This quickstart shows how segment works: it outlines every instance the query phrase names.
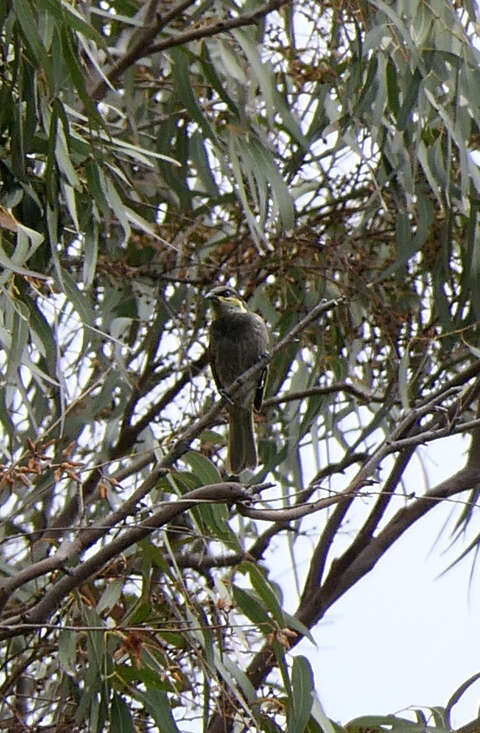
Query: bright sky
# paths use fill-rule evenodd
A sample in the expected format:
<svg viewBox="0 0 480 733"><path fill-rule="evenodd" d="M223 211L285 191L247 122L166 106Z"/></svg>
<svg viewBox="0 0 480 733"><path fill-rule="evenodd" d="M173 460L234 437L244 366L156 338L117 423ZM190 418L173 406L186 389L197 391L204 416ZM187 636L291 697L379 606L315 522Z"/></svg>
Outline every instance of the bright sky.
<svg viewBox="0 0 480 733"><path fill-rule="evenodd" d="M466 679L480 670L480 618L478 612L479 591L475 575L469 588L470 558L439 577L442 572L466 545L459 545L447 552L452 520L436 544L439 533L454 505L444 505L433 510L406 533L367 576L333 606L314 631L318 649L303 641L296 651L308 657L315 671L316 688L327 716L343 724L358 716L368 714L405 714L408 707L445 706L450 696ZM466 443L459 438L450 438L429 446L426 453L431 486L463 466ZM454 709L453 723L458 727L477 716L480 685L478 681ZM423 482L423 476L415 476L413 469L409 483ZM419 487L407 485L407 491Z"/></svg>

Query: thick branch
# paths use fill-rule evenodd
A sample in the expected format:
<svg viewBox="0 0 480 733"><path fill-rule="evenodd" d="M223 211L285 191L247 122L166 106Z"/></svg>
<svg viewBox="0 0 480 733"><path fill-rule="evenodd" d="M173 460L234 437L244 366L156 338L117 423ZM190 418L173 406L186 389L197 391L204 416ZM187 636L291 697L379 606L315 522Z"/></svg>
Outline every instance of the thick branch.
<svg viewBox="0 0 480 733"><path fill-rule="evenodd" d="M29 611L22 616L18 615L3 624L4 631L0 635L0 640L18 634L17 630L8 628L9 624L28 623L37 624L46 621L60 604L63 598L97 572L110 560L176 517L200 503L208 502L217 503L232 503L250 499L250 494L241 484L229 482L205 486L187 493L182 498L175 501L166 502L158 511L134 527L127 528L85 561L79 564L65 576L60 579ZM72 542L61 551L63 556L67 555L70 560L74 558Z"/></svg>
<svg viewBox="0 0 480 733"><path fill-rule="evenodd" d="M108 82L112 83L117 79L131 66L142 58L167 49L183 45L196 40L213 36L226 31L258 23L263 17L289 3L291 0L271 0L263 6L252 12L236 17L197 27L166 39L155 44L152 42L156 35L167 25L171 18L177 16L180 11L189 7L196 0L186 0L174 9L168 15L163 17L159 16L154 26L143 34L123 58L118 61L107 75L108 81L101 79L91 92L92 97L98 101L102 99L109 87Z"/></svg>
<svg viewBox="0 0 480 733"><path fill-rule="evenodd" d="M326 497L313 502L308 502L297 504L293 507L289 508L271 509L257 509L243 505L238 508L240 514L257 520L281 522L286 522L297 521L302 518L332 505L347 500L349 495L343 494Z"/></svg>
<svg viewBox="0 0 480 733"><path fill-rule="evenodd" d="M408 451L404 450L398 457L392 470L367 520L342 558L345 567L370 540L387 506L390 501L408 463L414 452L412 447ZM317 590L320 585L325 568L329 551L334 538L344 516L339 505L336 515L332 515L313 554L300 605L308 600Z"/></svg>
<svg viewBox="0 0 480 733"><path fill-rule="evenodd" d="M162 16L155 11L154 16L154 20L151 26L143 29L129 49L122 58L118 60L106 76L106 78L101 80L91 89L90 94L94 100L100 101L113 83L131 66L142 58L150 54L149 48L154 39L169 22L178 16L196 2L196 0L183 0L179 5L175 7L168 13Z"/></svg>
<svg viewBox="0 0 480 733"><path fill-rule="evenodd" d="M192 41L213 36L223 32L237 28L255 24L267 15L285 5L289 4L291 0L271 0L264 5L251 13L247 13L236 18L232 18L197 28L191 30L153 45L147 50L150 55L176 46L183 45Z"/></svg>
<svg viewBox="0 0 480 733"><path fill-rule="evenodd" d="M307 628L311 628L325 613L332 604L370 570L402 533L444 499L454 495L471 487L472 483L480 481L480 469L467 467L436 487L407 507L399 511L379 536L372 541L343 575L338 576L333 566L322 588L318 588L308 600L304 602L295 615ZM255 655L247 670L246 675L256 690L275 666L275 656L271 647L268 643ZM224 733L231 730L225 717L217 714L213 717L207 733ZM294 647L303 637L299 636L291 641Z"/></svg>
<svg viewBox="0 0 480 733"><path fill-rule="evenodd" d="M480 481L480 471L478 467L472 468L467 465L453 476L410 504L400 510L377 536L372 539L354 559L346 570L339 574L335 562L333 565L321 591L317 594L317 601L322 597L323 614L327 608L372 569L378 561L385 553L399 538L402 534L440 502L461 492L469 489ZM301 617L308 618L313 609L307 606L302 610Z"/></svg>
<svg viewBox="0 0 480 733"><path fill-rule="evenodd" d="M13 591L28 581L61 567L69 557L76 556L90 547L108 532L110 528L121 522L135 511L138 504L150 491L161 477L189 448L191 442L213 423L228 398L241 388L242 384L263 368L270 361L271 355L266 355L242 375L225 391L223 397L206 413L187 428L164 457L142 483L120 507L112 512L99 523L79 533L74 540L64 543L54 555L38 562L0 583L0 609L4 605ZM294 339L314 320L327 310L335 306L338 301L332 300L317 305L280 341L272 348L272 356L283 348Z"/></svg>
<svg viewBox="0 0 480 733"><path fill-rule="evenodd" d="M337 560L333 563L324 583L320 584L327 553L354 496L388 454L400 450L400 454L389 477L388 488L396 487L413 452L415 446L423 442L424 433L441 432L438 426L439 420L452 420L470 406L478 396L479 380L477 380L458 394L457 386L448 385L429 400L425 400L422 405L407 412L397 426L364 464L345 492L345 502L338 505L328 523L316 551L302 597L295 616L309 629L317 623L331 605L374 567L377 562L405 531L441 501L470 488L480 481L480 433L477 420L470 422L473 431L468 461L463 469L399 511L377 536L372 535L382 516L388 499L382 495L364 525L364 532L353 541L356 552L350 552L350 548ZM246 670L247 676L255 689L263 682L275 664L275 656L270 644L266 643L255 656ZM208 728L208 733L225 733L231 730L231 716L219 710L214 715ZM456 393L457 397L446 411L438 413L438 405ZM420 420L430 413L434 413L426 426L420 426ZM468 375L468 380L478 372L474 371ZM293 641L294 646L300 640L300 636Z"/></svg>
<svg viewBox="0 0 480 733"><path fill-rule="evenodd" d="M466 724L455 730L455 733L480 733L480 718L476 718L478 719L473 720Z"/></svg>

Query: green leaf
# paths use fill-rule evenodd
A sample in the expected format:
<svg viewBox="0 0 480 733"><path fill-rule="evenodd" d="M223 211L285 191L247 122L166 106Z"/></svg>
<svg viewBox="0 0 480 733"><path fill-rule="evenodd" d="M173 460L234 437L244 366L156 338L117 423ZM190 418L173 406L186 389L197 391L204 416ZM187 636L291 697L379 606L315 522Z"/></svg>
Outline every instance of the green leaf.
<svg viewBox="0 0 480 733"><path fill-rule="evenodd" d="M80 183L76 172L70 158L69 147L69 141L70 133L68 119L62 104L56 99L53 104L54 110L60 123L56 126L55 135L55 156L58 167L72 188L80 189Z"/></svg>
<svg viewBox="0 0 480 733"><path fill-rule="evenodd" d="M408 378L410 362L408 344L401 357L398 370L399 390L400 399L401 399L402 408L407 411L410 407L409 392L409 383Z"/></svg>
<svg viewBox="0 0 480 733"><path fill-rule="evenodd" d="M103 622L97 613L92 609L84 605L82 608L82 612L85 618L85 625L94 627L87 632L87 646L89 657L89 665L92 670L92 676L96 676L99 673L103 674L105 670L104 666L105 644L105 637L102 630Z"/></svg>
<svg viewBox="0 0 480 733"><path fill-rule="evenodd" d="M421 249L425 243L430 233L433 222L434 210L432 203L426 194L421 191L417 195L417 209L418 213L417 218L417 229L413 241L413 248L417 250Z"/></svg>
<svg viewBox="0 0 480 733"><path fill-rule="evenodd" d="M215 141L216 137L210 126L202 112L196 100L196 96L193 91L190 79L190 72L186 50L183 47L171 49L169 53L172 59L173 65L172 71L175 85L175 91L181 101L185 106L194 121L197 122L206 137Z"/></svg>
<svg viewBox="0 0 480 733"><path fill-rule="evenodd" d="M253 211L252 210L246 188L244 184L242 165L240 156L237 150L236 136L231 133L228 141L229 145L228 149L230 160L230 164L237 186L237 193L243 207L244 213L246 217L248 225L257 239L262 239L263 233L258 225Z"/></svg>
<svg viewBox="0 0 480 733"><path fill-rule="evenodd" d="M151 613L151 607L149 602L143 602L140 598L135 606L129 609L129 612L126 620L129 624L133 626L137 626L141 624L150 617Z"/></svg>
<svg viewBox="0 0 480 733"><path fill-rule="evenodd" d="M376 730L386 730L398 733L429 733L451 733L450 730L433 726L427 726L423 723L419 723L399 716L391 715L366 715L351 720L346 727L350 731L362 730L372 728Z"/></svg>
<svg viewBox="0 0 480 733"><path fill-rule="evenodd" d="M379 282L384 280L404 269L411 258L417 251L417 240L412 236L411 229L411 224L409 215L403 212L398 212L396 220L396 234L397 256L394 262L386 268L379 279Z"/></svg>
<svg viewBox="0 0 480 733"><path fill-rule="evenodd" d="M94 101L87 91L85 84L85 79L84 74L78 59L78 53L72 35L67 26L63 25L60 28L60 34L63 52L63 57L67 66L76 90L88 113L90 123L103 126L103 122L96 108Z"/></svg>
<svg viewBox="0 0 480 733"><path fill-rule="evenodd" d="M260 230L266 219L268 207L268 193L270 188L272 200L284 229L292 228L294 221L294 206L292 197L276 165L272 155L257 138L242 137L238 134L232 135L230 137L230 148L231 164L238 186L239 194L250 224L253 230L261 234ZM244 175L248 183L249 193L253 199L258 210L260 227L257 223L243 182Z"/></svg>
<svg viewBox="0 0 480 733"><path fill-rule="evenodd" d="M135 733L136 728L133 723L129 708L123 699L118 693L114 692L111 707L111 731L117 733Z"/></svg>
<svg viewBox="0 0 480 733"><path fill-rule="evenodd" d="M215 466L208 458L197 452L189 451L182 458L191 468L200 485L216 484L222 481L222 477Z"/></svg>
<svg viewBox="0 0 480 733"><path fill-rule="evenodd" d="M400 108L399 93L399 88L397 76L397 70L395 65L389 56L386 65L386 76L387 98L389 107L395 118L398 118Z"/></svg>
<svg viewBox="0 0 480 733"><path fill-rule="evenodd" d="M271 64L260 57L258 46L250 30L236 29L231 32L244 52L248 60L250 67L258 82L262 93L262 98L265 105L267 115L272 118L276 110L274 102L275 98L273 76L273 72Z"/></svg>
<svg viewBox="0 0 480 733"><path fill-rule="evenodd" d="M44 281L49 280L50 277L38 272L26 268L18 264L6 254L0 239L0 265L5 271L1 277L1 279L4 283L10 277L9 273L15 273L24 276L35 278ZM15 250L13 257L19 259ZM23 257L21 259L25 260L27 258Z"/></svg>
<svg viewBox="0 0 480 733"><path fill-rule="evenodd" d="M213 197L218 196L219 192L212 172L210 166L209 158L206 150L203 136L197 131L191 136L190 143L190 152L193 163L197 172L198 177L203 185L206 192Z"/></svg>
<svg viewBox="0 0 480 733"><path fill-rule="evenodd" d="M17 374L20 364L23 360L24 351L27 344L29 330L27 322L24 316L19 313L19 305L17 302L17 309L13 312L12 333L12 339L10 348L8 354L7 379L7 383L15 384L17 381Z"/></svg>
<svg viewBox="0 0 480 733"><path fill-rule="evenodd" d="M127 241L131 234L131 230L127 214L125 205L110 177L104 174L102 170L98 169L98 178L104 198L107 201L110 208L116 216L123 230L124 235L122 243L123 244Z"/></svg>
<svg viewBox="0 0 480 733"><path fill-rule="evenodd" d="M315 692L313 699L313 703L311 713L311 722L307 730L312 733L345 733L345 729L338 724L334 724L327 718L317 694ZM318 729L312 725L313 720L318 727Z"/></svg>
<svg viewBox="0 0 480 733"><path fill-rule="evenodd" d="M66 203L66 208L67 208L76 231L80 231L80 228L78 220L77 211L76 197L74 188L61 180L60 182L62 193L63 191L63 197Z"/></svg>
<svg viewBox="0 0 480 733"><path fill-rule="evenodd" d="M217 658L215 662L216 668L220 671L226 670L229 675L233 678L238 686L239 691L244 695L246 701L254 704L256 699L256 691L247 675L234 660L226 656L225 656L221 664L219 659Z"/></svg>
<svg viewBox="0 0 480 733"><path fill-rule="evenodd" d="M411 120L412 111L417 101L419 93L420 85L422 81L422 77L418 69L415 70L409 81L407 87L404 79L403 85L406 90L403 95L404 99L398 114L397 121L399 130L403 130L406 129Z"/></svg>
<svg viewBox="0 0 480 733"><path fill-rule="evenodd" d="M71 276L67 271L62 269L60 275L60 279L65 293L71 302L76 311L80 317L84 325L93 327L94 323L94 313L86 294L81 291Z"/></svg>
<svg viewBox="0 0 480 733"><path fill-rule="evenodd" d="M241 567L247 571L253 587L265 605L265 608L270 612L280 628L285 628L285 620L284 615L276 594L259 567L251 563L242 563Z"/></svg>
<svg viewBox="0 0 480 733"><path fill-rule="evenodd" d="M157 234L155 230L155 226L146 220L136 212L129 207L125 206L123 208L125 215L130 223L134 225L138 228L142 230L154 239L168 246L168 242L162 238Z"/></svg>
<svg viewBox="0 0 480 733"><path fill-rule="evenodd" d="M306 637L315 647L316 645L315 640L310 630L294 615L284 612L284 616L287 626L292 629L298 632L302 636Z"/></svg>
<svg viewBox="0 0 480 733"><path fill-rule="evenodd" d="M312 669L308 661L305 657L299 655L294 657L291 676L292 697L289 701L288 733L304 733L311 712L313 703L314 685Z"/></svg>
<svg viewBox="0 0 480 733"><path fill-rule="evenodd" d="M256 597L252 592L234 585L233 584L232 590L234 601L243 614L259 627L264 635L273 631L275 627L270 617Z"/></svg>
<svg viewBox="0 0 480 733"><path fill-rule="evenodd" d="M110 610L118 601L123 590L124 580L121 578L108 583L102 595L97 604L96 609L97 613L100 614L105 610Z"/></svg>
<svg viewBox="0 0 480 733"><path fill-rule="evenodd" d="M103 140L110 151L131 156L135 160L141 163L147 167L154 167L150 158L164 161L181 168L181 164L174 158L170 156L156 152L147 148L132 144L119 138L111 139L107 134L100 130L98 134L99 139Z"/></svg>
<svg viewBox="0 0 480 733"><path fill-rule="evenodd" d="M36 304L31 298L23 294L21 299L26 305L29 311L28 317L29 325L33 332L33 336L36 340L37 347L44 358L48 367L51 376L56 374L56 366L57 344L52 330L45 317Z"/></svg>
<svg viewBox="0 0 480 733"><path fill-rule="evenodd" d="M104 214L108 215L110 207L102 186L103 181L100 177L100 170L98 165L92 161L89 161L86 167L86 170L88 189L90 193L94 198L95 202L99 208Z"/></svg>
<svg viewBox="0 0 480 733"><path fill-rule="evenodd" d="M68 629L62 629L59 634L58 649L59 660L62 667L66 672L70 674L74 673L75 666L77 638L77 634L75 631Z"/></svg>
<svg viewBox="0 0 480 733"><path fill-rule="evenodd" d="M229 95L221 81L209 52L208 40L202 44L201 59L202 66L207 80L222 100L236 117L239 117L239 112L237 106ZM219 39L215 46L216 47L224 47L224 43Z"/></svg>
<svg viewBox="0 0 480 733"><path fill-rule="evenodd" d="M145 708L152 716L162 733L181 733L178 729L171 713L171 706L167 695L154 687L147 687L147 693L136 692L136 697L143 704Z"/></svg>
<svg viewBox="0 0 480 733"><path fill-rule="evenodd" d="M420 58L418 49L409 27L401 16L396 12L396 8L389 5L383 0L371 0L372 5L382 11L392 23L395 28L398 32L400 37L410 51L412 62L420 66Z"/></svg>
<svg viewBox="0 0 480 733"><path fill-rule="evenodd" d="M281 175L270 152L255 138L252 142L252 154L257 166L262 170L271 188L278 207L279 216L284 228L289 229L293 227L295 218L293 201L288 188Z"/></svg>
<svg viewBox="0 0 480 733"><path fill-rule="evenodd" d="M476 347L473 345L469 343L464 339L463 338L463 342L465 345L475 358L480 360L480 348Z"/></svg>
<svg viewBox="0 0 480 733"><path fill-rule="evenodd" d="M52 72L51 63L45 48L38 33L38 22L32 12L30 4L27 0L14 0L13 9L22 30L24 41L31 49L38 68L42 69L51 86L52 83Z"/></svg>
<svg viewBox="0 0 480 733"><path fill-rule="evenodd" d="M99 232L97 223L92 212L90 220L87 224L84 236L85 237L83 271L83 281L86 289L92 285L95 275L98 258ZM92 208L96 207L95 206L92 201Z"/></svg>
<svg viewBox="0 0 480 733"><path fill-rule="evenodd" d="M19 364L26 366L29 370L39 381L43 380L56 387L60 386L56 380L37 366L28 356L25 349L21 350L20 346L25 337L23 332L23 328L20 324L21 333L13 335L0 325L0 343L3 347L9 356L8 364L9 374L14 385L18 383L16 372L18 368ZM12 343L15 337L16 343L12 351ZM17 304L13 309L16 313Z"/></svg>
<svg viewBox="0 0 480 733"><path fill-rule="evenodd" d="M104 39L91 24L86 23L82 16L78 13L74 7L64 0L40 0L40 5L46 9L60 24L66 23L71 29L80 33L87 38L95 42L96 45L102 48L106 45Z"/></svg>
<svg viewBox="0 0 480 733"><path fill-rule="evenodd" d="M469 688L480 679L480 672L477 672L460 685L454 692L451 696L446 706L446 712L447 716L450 714L451 710L459 701Z"/></svg>
<svg viewBox="0 0 480 733"><path fill-rule="evenodd" d="M205 502L198 505L194 511L196 516L201 523L208 528L209 532L219 541L221 541L236 550L240 550L240 545L237 535L233 532L228 523L230 516L230 512L225 503L211 503Z"/></svg>

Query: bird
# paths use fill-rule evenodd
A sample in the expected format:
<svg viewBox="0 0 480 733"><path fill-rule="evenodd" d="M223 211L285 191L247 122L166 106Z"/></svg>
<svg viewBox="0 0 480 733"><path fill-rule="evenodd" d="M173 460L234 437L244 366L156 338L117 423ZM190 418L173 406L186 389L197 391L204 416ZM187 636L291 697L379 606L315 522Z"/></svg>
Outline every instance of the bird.
<svg viewBox="0 0 480 733"><path fill-rule="evenodd" d="M209 362L215 383L221 395L242 374L268 353L269 336L266 324L260 316L249 310L245 302L235 290L228 286L219 286L212 289L206 296L211 306L212 316L209 332ZM260 410L264 393L267 375L267 366L246 382L234 396L228 396L226 405L229 416L228 465L231 474L238 475L245 469L252 469L257 466L258 460L253 421L253 409Z"/></svg>

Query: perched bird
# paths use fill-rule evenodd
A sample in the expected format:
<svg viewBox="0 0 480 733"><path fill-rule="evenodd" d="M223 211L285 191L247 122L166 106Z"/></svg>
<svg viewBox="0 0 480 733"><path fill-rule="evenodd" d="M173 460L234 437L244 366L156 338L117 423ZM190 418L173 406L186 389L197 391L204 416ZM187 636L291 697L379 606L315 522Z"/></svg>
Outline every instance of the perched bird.
<svg viewBox="0 0 480 733"><path fill-rule="evenodd" d="M220 286L211 290L206 297L210 301L213 314L209 335L209 360L216 386L221 393L227 388L242 374L256 363L268 350L268 330L261 316L249 311L245 303L235 290L227 286ZM258 462L253 422L253 407L258 411L261 407L267 372L267 367L246 382L234 396L228 398L227 405L229 416L228 462L231 474L237 475L246 468L254 468Z"/></svg>

